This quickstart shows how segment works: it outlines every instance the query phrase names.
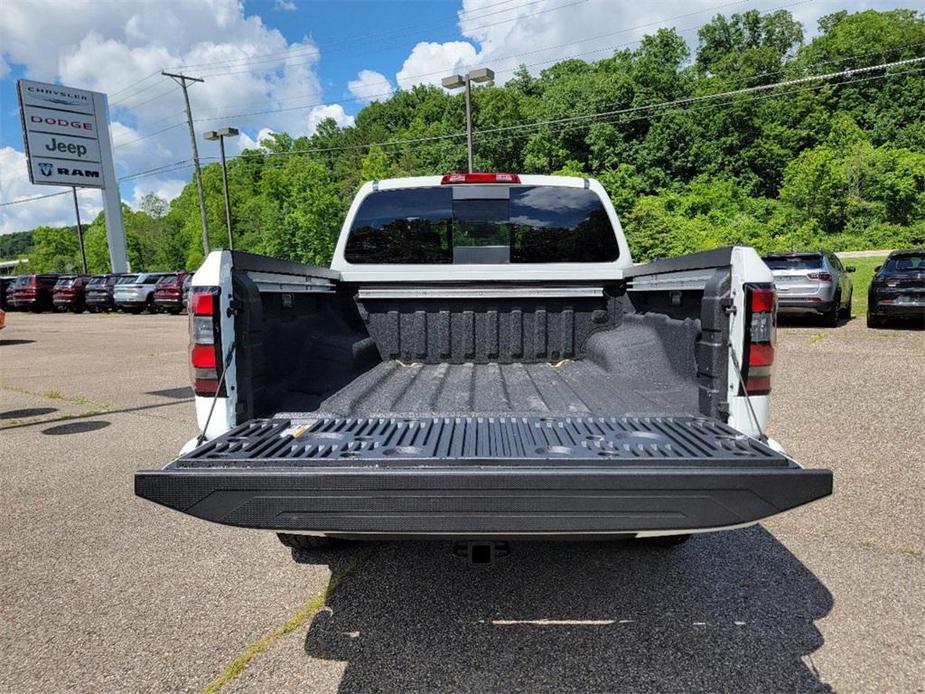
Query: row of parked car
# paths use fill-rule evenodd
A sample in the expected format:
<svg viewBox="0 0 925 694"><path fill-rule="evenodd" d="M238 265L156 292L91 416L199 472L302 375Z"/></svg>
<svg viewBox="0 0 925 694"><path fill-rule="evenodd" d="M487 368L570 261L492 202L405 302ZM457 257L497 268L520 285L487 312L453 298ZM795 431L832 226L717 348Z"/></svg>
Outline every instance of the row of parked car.
<svg viewBox="0 0 925 694"><path fill-rule="evenodd" d="M133 313L145 311L179 313L185 310L192 272L168 272L85 275L38 274L0 278L0 309L38 312L49 310L81 312L85 311L98 312L118 310Z"/></svg>
<svg viewBox="0 0 925 694"><path fill-rule="evenodd" d="M772 272L778 297L778 313L783 314L802 314L819 315L828 326L837 326L839 320L851 318L853 286L850 276L856 269L852 266L845 266L833 252L821 251L776 253L764 256L763 260ZM867 327L879 327L892 318L922 320L925 316L925 249L892 251L883 265L877 267L868 291Z"/></svg>

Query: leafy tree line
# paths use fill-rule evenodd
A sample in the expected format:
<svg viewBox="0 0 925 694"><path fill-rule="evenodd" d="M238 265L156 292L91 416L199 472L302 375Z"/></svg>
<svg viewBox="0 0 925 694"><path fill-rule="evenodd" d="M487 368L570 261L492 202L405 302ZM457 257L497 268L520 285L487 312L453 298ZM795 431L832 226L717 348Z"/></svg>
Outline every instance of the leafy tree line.
<svg viewBox="0 0 925 694"><path fill-rule="evenodd" d="M919 65L715 98L700 98L810 75L829 73L925 55L925 16L912 10L839 12L820 19L820 33L807 43L800 23L784 11L718 15L700 29L694 57L677 31L663 28L644 38L638 48L621 50L600 61L564 60L533 76L523 66L506 85L480 87L473 93L477 170L595 176L611 194L637 259L678 254L730 243L751 244L761 251L821 247L837 250L910 246L925 243L925 77ZM327 263L347 207L358 186L370 179L465 170L464 100L435 87L418 86L363 108L350 128L325 121L313 136L297 138L279 132L229 163L230 193L238 248L318 264ZM195 185L190 184L170 203L149 198L139 211L125 211L130 257L134 269L194 267L203 259ZM212 247L224 245L225 227L220 168L212 164L203 170ZM106 266L105 231L99 217L87 233L88 258L95 271ZM34 255L40 255L49 230L36 230ZM574 119L607 112L606 118Z"/></svg>

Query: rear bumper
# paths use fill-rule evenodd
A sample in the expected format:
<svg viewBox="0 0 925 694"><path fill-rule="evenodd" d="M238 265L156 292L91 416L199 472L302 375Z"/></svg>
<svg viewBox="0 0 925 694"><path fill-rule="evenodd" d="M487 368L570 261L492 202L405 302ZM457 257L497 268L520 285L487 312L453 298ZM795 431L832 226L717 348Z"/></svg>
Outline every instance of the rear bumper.
<svg viewBox="0 0 925 694"><path fill-rule="evenodd" d="M831 311L834 304L834 300L815 300L808 298L788 297L784 299L778 297L778 312L790 314L805 313L818 313L823 314Z"/></svg>
<svg viewBox="0 0 925 694"><path fill-rule="evenodd" d="M109 295L105 295L87 294L85 300L87 305L112 307L114 304L113 296Z"/></svg>
<svg viewBox="0 0 925 694"><path fill-rule="evenodd" d="M869 300L868 305L868 314L881 317L910 318L920 318L925 317L925 300L921 301L909 301L898 303L885 304L875 300Z"/></svg>
<svg viewBox="0 0 925 694"><path fill-rule="evenodd" d="M516 468L363 470L327 468L280 470L185 469L137 472L134 489L138 496L202 519L233 526L325 534L402 535L498 535L631 534L650 531L704 530L754 522L832 494L832 473L826 470L806 470L796 467L765 469Z"/></svg>

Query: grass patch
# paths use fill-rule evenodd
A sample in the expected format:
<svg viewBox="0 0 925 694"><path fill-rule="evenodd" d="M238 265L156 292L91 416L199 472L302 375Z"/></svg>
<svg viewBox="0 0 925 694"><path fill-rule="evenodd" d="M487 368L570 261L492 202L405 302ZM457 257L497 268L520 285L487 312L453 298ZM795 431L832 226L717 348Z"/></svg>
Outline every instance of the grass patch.
<svg viewBox="0 0 925 694"><path fill-rule="evenodd" d="M95 402L81 396L70 396L56 390L50 390L42 392L38 392L14 386L4 385L0 385L0 389L21 394L26 395L60 401L78 405L90 405L99 408L109 409L111 405Z"/></svg>
<svg viewBox="0 0 925 694"><path fill-rule="evenodd" d="M867 293L874 274L874 268L884 263L887 256L851 258L842 258L842 264L854 266L856 270L851 276L853 287L852 311L854 315L866 316L867 310Z"/></svg>
<svg viewBox="0 0 925 694"><path fill-rule="evenodd" d="M822 340L826 337L826 333L819 332L821 333L816 333L809 338L809 344L812 345Z"/></svg>

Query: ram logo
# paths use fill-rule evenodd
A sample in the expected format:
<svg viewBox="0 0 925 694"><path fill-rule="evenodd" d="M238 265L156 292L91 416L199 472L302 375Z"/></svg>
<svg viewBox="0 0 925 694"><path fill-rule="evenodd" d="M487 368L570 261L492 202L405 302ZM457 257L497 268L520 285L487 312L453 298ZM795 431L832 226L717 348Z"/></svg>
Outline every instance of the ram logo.
<svg viewBox="0 0 925 694"><path fill-rule="evenodd" d="M40 163L38 164L40 172L44 176L51 176L53 169L53 165L49 163Z"/></svg>

